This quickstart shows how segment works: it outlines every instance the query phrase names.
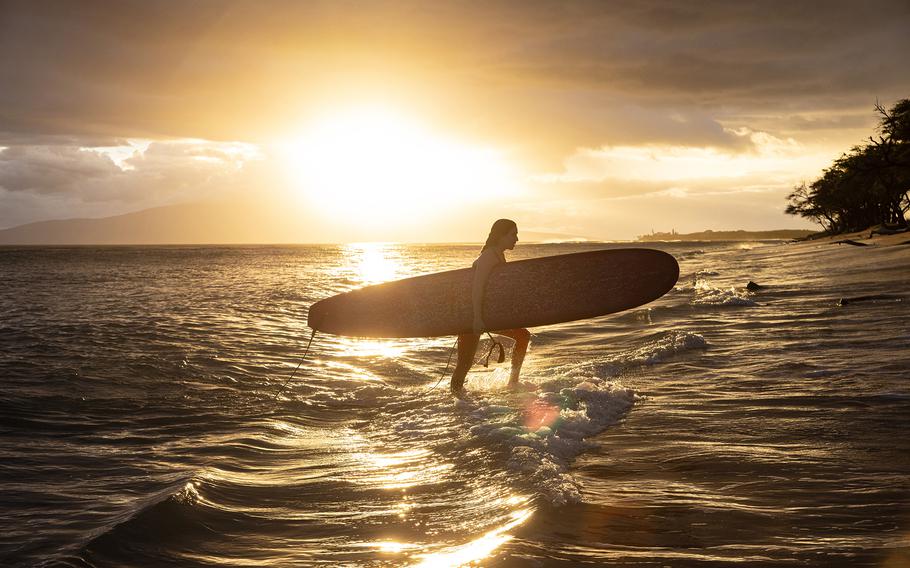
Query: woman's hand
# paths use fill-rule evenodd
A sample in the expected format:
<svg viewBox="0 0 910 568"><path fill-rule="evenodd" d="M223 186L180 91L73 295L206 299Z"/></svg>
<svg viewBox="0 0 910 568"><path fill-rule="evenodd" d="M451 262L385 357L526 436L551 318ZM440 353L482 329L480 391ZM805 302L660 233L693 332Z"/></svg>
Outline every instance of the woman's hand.
<svg viewBox="0 0 910 568"><path fill-rule="evenodd" d="M479 316L475 316L472 328L473 333L478 335L482 333L482 332L486 330L486 326L481 317Z"/></svg>

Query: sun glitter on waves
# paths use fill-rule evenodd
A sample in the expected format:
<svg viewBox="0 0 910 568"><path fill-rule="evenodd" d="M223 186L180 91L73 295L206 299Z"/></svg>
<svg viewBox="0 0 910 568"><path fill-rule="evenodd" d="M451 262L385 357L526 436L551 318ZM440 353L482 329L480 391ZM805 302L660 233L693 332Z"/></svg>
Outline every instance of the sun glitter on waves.
<svg viewBox="0 0 910 568"><path fill-rule="evenodd" d="M343 253L347 261L335 276L339 278L346 278L360 286L376 284L396 279L404 275L405 269L402 262L400 247L392 243L369 242L365 243L351 243L343 247ZM345 346L347 355L363 357L367 356L396 358L403 354L409 343L398 340L351 338L341 338L340 343Z"/></svg>
<svg viewBox="0 0 910 568"><path fill-rule="evenodd" d="M293 183L309 203L331 219L359 224L383 224L387 226L404 223L420 214L472 203L491 196L513 195L517 187L515 173L501 152L491 148L459 141L437 134L407 115L387 108L365 106L327 114L302 129L302 133L283 143L284 156Z"/></svg>

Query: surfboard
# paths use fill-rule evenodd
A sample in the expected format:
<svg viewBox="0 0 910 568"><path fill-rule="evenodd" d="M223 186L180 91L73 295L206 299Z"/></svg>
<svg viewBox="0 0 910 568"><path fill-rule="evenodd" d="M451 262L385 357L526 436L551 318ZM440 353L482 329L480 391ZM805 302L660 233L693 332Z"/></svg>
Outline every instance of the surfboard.
<svg viewBox="0 0 910 568"><path fill-rule="evenodd" d="M641 248L625 248L563 254L509 262L494 267L487 282L482 310L484 322L491 331L522 327L535 327L601 316L641 306L659 298L673 288L678 279L679 267L674 257L663 251ZM314 330L338 335L371 338L433 337L471 332L473 320L471 298L474 268L467 268L424 275L365 287L336 295L316 302L309 309L307 323Z"/></svg>

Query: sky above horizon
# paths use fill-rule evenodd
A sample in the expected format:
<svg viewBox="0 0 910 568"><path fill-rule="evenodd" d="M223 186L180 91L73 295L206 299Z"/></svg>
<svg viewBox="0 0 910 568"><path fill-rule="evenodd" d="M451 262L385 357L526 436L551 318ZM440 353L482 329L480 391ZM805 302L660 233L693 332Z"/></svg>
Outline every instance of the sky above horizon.
<svg viewBox="0 0 910 568"><path fill-rule="evenodd" d="M0 2L0 224L0 229L41 220L107 216L177 203L230 202L299 219L299 241L471 241L482 240L493 219L510 216L523 230L607 239L628 239L647 232L741 229L815 228L804 220L783 214L787 195L800 181L811 181L838 156L875 133L877 101L887 107L910 95L910 3L882 0L867 2L383 2Z"/></svg>

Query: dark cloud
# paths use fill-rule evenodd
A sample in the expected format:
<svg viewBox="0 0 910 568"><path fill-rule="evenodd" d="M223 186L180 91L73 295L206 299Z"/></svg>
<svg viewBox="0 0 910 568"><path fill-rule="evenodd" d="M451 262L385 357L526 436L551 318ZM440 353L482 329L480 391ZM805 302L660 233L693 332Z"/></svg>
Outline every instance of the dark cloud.
<svg viewBox="0 0 910 568"><path fill-rule="evenodd" d="M806 106L817 108L817 102L806 98L830 93L854 102L869 92L900 94L907 89L908 60L902 56L910 47L910 34L904 33L910 20L910 5L903 2L844 3L782 2L686 3L638 3L619 11L603 10L604 15L583 20L555 37L547 37L504 62L502 76L513 80L538 81L568 88L590 88L607 95L630 95L655 103L677 100L677 104L707 107L717 110L738 105L767 107Z"/></svg>
<svg viewBox="0 0 910 568"><path fill-rule="evenodd" d="M208 198L238 196L248 189L257 187L263 178L256 178L257 156L237 151L240 145L199 142L153 142L130 157L123 155L119 166L105 148L89 148L79 145L14 145L0 150L0 227L57 217L92 217L126 212L154 206Z"/></svg>
<svg viewBox="0 0 910 568"><path fill-rule="evenodd" d="M92 184L99 180L120 174L121 170L107 157L72 146L12 146L0 152L0 187L11 192L55 193L67 191L77 184Z"/></svg>
<svg viewBox="0 0 910 568"><path fill-rule="evenodd" d="M882 0L869 2L495 2L491 3L355 2L9 2L2 5L0 48L7 55L0 64L0 130L27 133L126 136L189 136L217 139L250 139L277 130L302 109L338 96L356 96L358 89L413 88L416 103L482 132L497 133L511 124L511 135L525 135L530 121L557 126L563 147L573 132L596 137L599 125L574 116L569 124L559 109L583 99L576 115L596 114L599 108L635 105L652 109L654 115L699 112L716 116L758 108L779 110L868 105L871 99L907 96L910 43L910 3Z"/></svg>
<svg viewBox="0 0 910 568"><path fill-rule="evenodd" d="M108 136L90 136L70 134L66 135L52 134L40 134L24 132L18 132L0 131L0 147L11 146L65 146L88 147L107 147L124 145L128 143L124 138Z"/></svg>

